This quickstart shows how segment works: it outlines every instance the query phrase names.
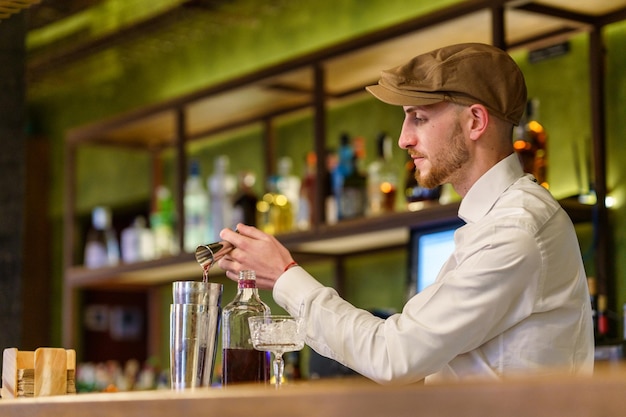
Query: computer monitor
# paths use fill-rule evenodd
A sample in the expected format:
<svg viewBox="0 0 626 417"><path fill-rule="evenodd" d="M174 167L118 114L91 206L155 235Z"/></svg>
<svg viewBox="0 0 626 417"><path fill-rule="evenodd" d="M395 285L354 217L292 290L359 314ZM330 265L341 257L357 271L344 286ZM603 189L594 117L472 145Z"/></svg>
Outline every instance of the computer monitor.
<svg viewBox="0 0 626 417"><path fill-rule="evenodd" d="M435 226L411 229L410 236L409 277L409 297L422 290L434 282L442 266L454 250L454 232L464 223L459 220Z"/></svg>

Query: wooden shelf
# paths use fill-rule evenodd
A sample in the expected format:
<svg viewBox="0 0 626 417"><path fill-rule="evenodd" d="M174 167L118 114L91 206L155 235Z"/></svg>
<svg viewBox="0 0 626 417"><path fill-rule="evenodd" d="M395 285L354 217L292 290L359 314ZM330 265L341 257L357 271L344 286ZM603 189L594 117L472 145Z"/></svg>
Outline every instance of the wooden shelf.
<svg viewBox="0 0 626 417"><path fill-rule="evenodd" d="M406 245L410 228L441 223L455 218L459 203L444 205L432 203L418 212L406 212L377 217L365 218L341 222L335 225L320 227L317 231L298 232L276 236L297 256L337 256L390 247ZM133 263L95 269L90 269L80 266L74 266L67 269L65 279L68 286L76 288L102 288L126 286L149 286L181 279L201 279L202 271L193 254L182 253L176 256L166 257L150 261ZM212 272L220 274L217 270Z"/></svg>
<svg viewBox="0 0 626 417"><path fill-rule="evenodd" d="M297 259L342 256L397 247L405 247L409 241L409 235L412 228L428 227L456 220L459 203L442 205L430 202L417 212L403 212L375 217L370 217L341 222L334 225L324 225L314 231L298 232L276 236L292 252ZM202 269L197 263L193 254L183 253L176 256L167 257L145 262L140 262L104 268L92 269L76 266L68 269L66 275L66 284L73 287L90 288L102 288L132 286L149 286L181 279L202 279ZM560 201L574 222L591 222L593 207L579 203L573 198ZM221 274L217 269L211 273Z"/></svg>

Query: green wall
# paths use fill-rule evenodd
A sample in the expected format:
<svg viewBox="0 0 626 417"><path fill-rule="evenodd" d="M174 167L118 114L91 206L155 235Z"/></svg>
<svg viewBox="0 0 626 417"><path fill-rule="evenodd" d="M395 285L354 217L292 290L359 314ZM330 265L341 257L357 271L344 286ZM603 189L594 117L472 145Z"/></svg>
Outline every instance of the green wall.
<svg viewBox="0 0 626 417"><path fill-rule="evenodd" d="M315 2L292 2L286 7L267 11L251 19L216 23L202 36L189 36L186 42L173 48L163 44L136 46L132 51L136 56L114 49L66 69L61 68L28 87L32 129L49 137L53 144L52 159L53 171L49 180L52 197L49 213L54 226L52 278L55 286L53 300L61 300L62 270L61 266L63 167L63 144L65 133L70 128L194 91L225 79L246 73L427 12L457 1L401 0L369 0L366 8L360 0L319 0ZM512 53L526 73L530 95L541 100L540 116L549 133L549 179L554 194L559 197L577 194L579 188L573 162L573 143L581 150L587 148L590 136L589 93L586 34L572 38L570 54L534 65L527 63L525 51ZM618 199L618 205L610 212L615 244L616 274L619 291L619 305L625 302L626 267L622 178L626 173L621 142L624 130L624 106L626 91L626 58L622 53L626 39L626 24L617 24L607 28L607 134L609 189ZM149 162L145 156L92 148L79 153L80 192L79 209L86 214L94 204L116 205L132 201L147 201L150 191L148 176ZM400 253L385 253L379 260L353 259L348 264L346 298L363 308L381 307L399 309L404 295L403 288L407 262ZM381 129L397 137L403 115L399 110L365 97L348 106L333 108L328 117L328 139L331 147L343 131L368 138L368 155L374 155L373 138ZM252 126L229 136L221 136L207 144L190 145L189 152L200 158L205 176L212 172L212 160L219 152L231 155L232 172L248 167L263 173L261 126ZM313 131L310 118L305 114L282 118L277 121L278 148L294 158L296 173L301 172L303 151L312 147ZM52 316L54 345L60 345L60 307L57 303ZM385 271L394 270L391 281L381 281L368 272L384 264ZM331 273L327 267L320 267L318 272L322 280L329 280ZM396 150L394 157L402 161L403 154ZM584 247L591 239L583 237ZM257 182L257 191L264 184Z"/></svg>

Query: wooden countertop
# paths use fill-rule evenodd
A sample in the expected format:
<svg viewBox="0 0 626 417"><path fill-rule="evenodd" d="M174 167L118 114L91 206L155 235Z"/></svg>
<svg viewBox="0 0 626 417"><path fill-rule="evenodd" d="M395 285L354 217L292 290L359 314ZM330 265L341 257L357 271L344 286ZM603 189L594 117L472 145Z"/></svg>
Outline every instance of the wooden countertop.
<svg viewBox="0 0 626 417"><path fill-rule="evenodd" d="M556 377L514 380L505 382L488 382L439 385L421 385L394 387L382 386L360 379L323 380L294 383L277 390L271 387L239 386L226 389L216 388L177 392L167 390L117 393L78 394L78 395L0 400L0 417L67 417L71 416L92 417L188 417L233 416L278 417L320 416L399 417L405 416L470 417L500 416L513 417L553 417L557 416L578 417L626 417L626 367L620 364L603 370L588 378Z"/></svg>

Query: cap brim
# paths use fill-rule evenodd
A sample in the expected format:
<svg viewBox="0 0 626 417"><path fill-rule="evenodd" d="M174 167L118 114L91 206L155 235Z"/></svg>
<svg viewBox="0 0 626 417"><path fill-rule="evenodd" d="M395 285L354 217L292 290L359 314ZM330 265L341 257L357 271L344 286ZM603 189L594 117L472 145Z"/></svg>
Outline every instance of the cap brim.
<svg viewBox="0 0 626 417"><path fill-rule="evenodd" d="M417 106L434 104L445 101L445 95L441 93L431 93L411 91L404 91L392 90L377 83L377 85L366 86L366 90L379 100L388 104L402 106Z"/></svg>

